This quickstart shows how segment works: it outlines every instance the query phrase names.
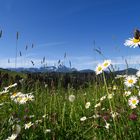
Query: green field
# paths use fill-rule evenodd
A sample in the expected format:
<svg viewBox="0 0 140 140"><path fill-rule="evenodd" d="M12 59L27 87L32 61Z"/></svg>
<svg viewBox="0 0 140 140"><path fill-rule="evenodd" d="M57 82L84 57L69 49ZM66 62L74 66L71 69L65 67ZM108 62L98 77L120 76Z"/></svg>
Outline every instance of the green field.
<svg viewBox="0 0 140 140"><path fill-rule="evenodd" d="M126 87L124 82L126 78L115 78L111 81L107 81L105 77L103 72L100 76L104 79L102 83L96 82L93 84L89 84L87 88L80 88L77 90L71 87L69 87L66 89L61 86L57 87L48 88L48 86L44 84L40 85L37 81L33 86L25 89L26 82L22 81L20 89L16 85L13 87L1 88L0 99L0 140L3 140L8 138L20 140L93 140L126 139L126 140L133 139L138 139L140 130L139 125L140 121L139 112L140 107L136 104L133 109L131 107L128 102L131 96L135 96L139 99L139 90L140 82L137 76L137 81L134 85L130 87ZM27 95L32 96L27 100L22 100L25 96L23 95ZM132 95L128 95L126 91L130 91Z"/></svg>

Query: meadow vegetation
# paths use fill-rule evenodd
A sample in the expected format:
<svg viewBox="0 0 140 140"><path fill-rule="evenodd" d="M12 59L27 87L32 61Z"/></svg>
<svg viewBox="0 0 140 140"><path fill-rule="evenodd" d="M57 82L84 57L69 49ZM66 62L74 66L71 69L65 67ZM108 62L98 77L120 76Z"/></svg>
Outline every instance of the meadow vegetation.
<svg viewBox="0 0 140 140"><path fill-rule="evenodd" d="M138 138L139 134L139 121L140 123L139 114L139 88L140 84L139 79L139 73L135 76L118 76L111 81L107 81L104 74L104 70L99 77L105 80L101 83L95 81L94 84L89 84L88 87L84 88L75 89L70 86L66 89L61 86L57 87L53 86L50 88L45 84L40 85L37 81L33 86L26 88L24 79L20 81L20 88L18 88L18 84L14 83L5 87L1 88L0 97L0 139L10 139L39 140L37 139L63 140L70 139L68 140L91 139L130 139L134 139ZM98 70L102 70L97 68L96 70L99 75Z"/></svg>
<svg viewBox="0 0 140 140"><path fill-rule="evenodd" d="M140 94L140 71L137 72L136 75L117 75L111 79L107 79L105 72L108 68L111 75L111 60L106 60L101 64L97 65L96 70L96 79L93 83L89 83L87 87L80 87L76 89L70 85L65 88L60 83L57 87L52 84L50 88L47 83L41 83L41 85L39 81L34 80L33 84L28 84L26 73L19 76L23 77L12 83L12 82L7 79L2 78L0 79L3 84L1 84L0 99L0 140L69 140L97 140L124 139L128 140L135 139L139 139L139 135L140 129L139 125L140 121L140 108L139 104ZM130 41L125 45L129 45ZM139 44L134 40L136 43Z"/></svg>

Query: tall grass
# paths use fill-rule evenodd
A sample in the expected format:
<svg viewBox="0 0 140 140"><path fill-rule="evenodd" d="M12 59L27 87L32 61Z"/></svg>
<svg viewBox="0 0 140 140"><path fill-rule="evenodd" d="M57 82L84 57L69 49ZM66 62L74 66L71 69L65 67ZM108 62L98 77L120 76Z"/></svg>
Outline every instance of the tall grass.
<svg viewBox="0 0 140 140"><path fill-rule="evenodd" d="M89 85L88 88L75 90L75 89L69 87L67 90L62 88L60 85L58 89L55 88L49 89L43 85L40 85L37 81L35 87L32 87L27 90L23 89L26 83L22 82L22 87L20 91L24 93L33 92L35 97L34 101L22 105L14 103L10 98L11 94L18 91L16 87L11 89L8 93L0 95L0 131L0 139L5 139L13 133L13 129L12 128L15 124L19 124L21 127L21 131L19 134L17 139L29 140L33 139L36 140L40 139L53 140L51 139L58 140L81 140L95 139L99 140L106 139L137 139L139 135L139 124L140 120L138 116L139 116L139 107L133 110L128 106L127 99L123 94L125 90L124 88L123 81L119 79L112 83L106 81L106 80L103 74L104 80L104 84L97 84ZM30 122L34 124L28 129L24 129L24 125ZM133 95L137 95L139 89L135 88L131 90ZM113 97L109 99L107 98L101 101L101 97L111 95L109 94L113 94ZM75 95L75 100L72 102L69 101L69 95ZM91 106L87 109L85 107L86 102L90 102ZM111 112L117 112L117 116L113 118L111 115ZM85 115L87 119L84 121L79 120ZM101 103L101 105L97 107L94 106L98 103ZM106 123L110 124L109 128L106 128ZM118 87L114 90L113 86ZM133 117L135 113L137 117ZM35 117L29 117L33 115Z"/></svg>
<svg viewBox="0 0 140 140"><path fill-rule="evenodd" d="M6 91L4 87L1 87L0 98L0 140L6 139L13 134L17 134L17 137L14 139L25 140L108 140L112 139L114 140L125 139L123 140L139 139L139 134L140 130L139 125L140 121L139 112L140 107L138 105L135 109L131 109L128 103L129 96L123 94L127 91L131 91L131 95L139 97L138 93L140 88L140 81L139 77L136 86L130 88L125 86L124 85L124 78L117 79L113 79L111 76L111 79L107 80L104 72L99 76L97 76L94 84L89 84L87 88L81 88L75 89L70 86L66 89L64 89L60 82L57 88L55 88L52 81L52 86L53 87L49 88L44 84L39 83L39 81L34 81L34 84L30 86L27 86L26 76L24 76L24 80L22 82L18 82L20 86L10 88ZM20 104L11 99L11 96L19 92L24 94L32 92L34 96L34 100L27 102L24 104ZM18 44L19 34L17 31L16 38L16 46L15 65L15 69L17 66L17 58ZM105 58L101 51L95 48L95 51L99 53L103 58ZM90 106L86 108L86 102L90 102ZM64 55L64 62L66 58L66 52ZM2 80L6 83L3 86L10 82ZM0 33L0 38L2 35L2 30ZM28 128L24 127L28 124ZM74 99L70 99L71 96ZM70 66L71 68L71 61ZM112 73L109 74L113 75ZM61 82L61 76L60 79Z"/></svg>
<svg viewBox="0 0 140 140"><path fill-rule="evenodd" d="M17 68L17 59L18 47L18 42L19 36L19 32L17 32L16 35L16 44L15 57L15 68Z"/></svg>

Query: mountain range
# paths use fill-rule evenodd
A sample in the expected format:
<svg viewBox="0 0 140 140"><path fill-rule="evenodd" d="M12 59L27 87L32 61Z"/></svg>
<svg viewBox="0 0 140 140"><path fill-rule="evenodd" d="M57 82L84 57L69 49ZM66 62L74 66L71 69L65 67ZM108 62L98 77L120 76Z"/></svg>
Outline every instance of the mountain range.
<svg viewBox="0 0 140 140"><path fill-rule="evenodd" d="M51 66L36 68L21 68L23 67L19 68L8 68L8 70L19 72L34 72L32 73L39 72L43 73L48 72L57 72L68 73L73 72L78 70L74 68L70 68L63 65L57 67L53 66Z"/></svg>

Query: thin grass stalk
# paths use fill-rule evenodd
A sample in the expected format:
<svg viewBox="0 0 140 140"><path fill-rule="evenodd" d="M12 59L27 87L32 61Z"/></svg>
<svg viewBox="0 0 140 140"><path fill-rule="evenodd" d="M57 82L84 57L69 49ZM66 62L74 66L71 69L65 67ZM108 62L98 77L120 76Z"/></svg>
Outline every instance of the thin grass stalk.
<svg viewBox="0 0 140 140"><path fill-rule="evenodd" d="M1 29L0 34L0 38L2 38L2 34L3 34Z"/></svg>
<svg viewBox="0 0 140 140"><path fill-rule="evenodd" d="M109 95L109 93L106 80L104 72L103 73L103 77L106 90L107 92L108 97ZM110 99L108 99L111 112L113 112L112 105ZM113 120L115 128L115 134L116 132L116 124L114 118L113 119Z"/></svg>
<svg viewBox="0 0 140 140"><path fill-rule="evenodd" d="M65 111L66 103L64 103L62 113L62 128L64 125L64 121Z"/></svg>
<svg viewBox="0 0 140 140"><path fill-rule="evenodd" d="M15 70L17 66L17 57L18 45L19 33L17 31L16 36L16 46L15 59Z"/></svg>

